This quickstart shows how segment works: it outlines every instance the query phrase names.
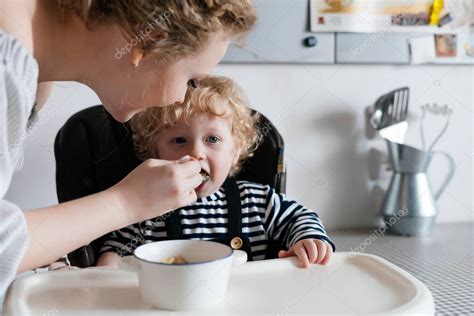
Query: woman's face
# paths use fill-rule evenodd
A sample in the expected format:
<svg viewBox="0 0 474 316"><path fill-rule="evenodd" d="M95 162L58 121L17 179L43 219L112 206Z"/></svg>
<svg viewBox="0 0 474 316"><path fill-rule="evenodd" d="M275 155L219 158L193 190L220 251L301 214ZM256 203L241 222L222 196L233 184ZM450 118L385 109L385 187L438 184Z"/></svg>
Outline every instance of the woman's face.
<svg viewBox="0 0 474 316"><path fill-rule="evenodd" d="M133 115L150 107L164 106L183 101L189 80L207 75L223 57L230 41L217 34L211 37L207 45L197 54L186 57L169 64L159 64L155 56L145 56L140 62L138 68L131 66L132 54L126 54L118 58L116 54L113 62L108 65L104 64L100 71L96 73L96 79L91 85L92 89L96 92L107 111L118 121L123 122L128 121Z"/></svg>

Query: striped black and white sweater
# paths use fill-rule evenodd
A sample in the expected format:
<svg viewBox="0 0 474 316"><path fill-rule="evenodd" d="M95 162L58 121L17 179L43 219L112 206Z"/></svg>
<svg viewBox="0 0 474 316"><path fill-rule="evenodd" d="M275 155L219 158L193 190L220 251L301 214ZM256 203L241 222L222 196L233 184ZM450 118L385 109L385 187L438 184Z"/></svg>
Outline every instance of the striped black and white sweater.
<svg viewBox="0 0 474 316"><path fill-rule="evenodd" d="M331 244L334 251L334 244L328 236L322 223L316 213L292 200L288 200L285 195L276 193L274 189L269 186L245 181L237 181L241 199L242 223L242 234L250 240L252 256L254 260L264 260L269 240L279 241L283 247L289 248L300 240L310 238L319 239ZM225 238L227 232L228 212L225 190L221 188L209 196L199 199L191 205L174 210L173 212L179 212L182 234L185 239L198 239L205 240ZM134 249L143 244L168 239L165 220L166 214L159 217L123 228L108 235L100 250L100 254L112 251L122 256L132 254Z"/></svg>

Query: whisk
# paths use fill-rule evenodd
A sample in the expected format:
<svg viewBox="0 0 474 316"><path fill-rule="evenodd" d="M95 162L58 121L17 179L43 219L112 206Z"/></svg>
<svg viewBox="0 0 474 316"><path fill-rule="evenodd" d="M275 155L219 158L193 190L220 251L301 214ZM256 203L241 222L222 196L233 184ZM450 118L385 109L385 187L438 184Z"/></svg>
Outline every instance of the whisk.
<svg viewBox="0 0 474 316"><path fill-rule="evenodd" d="M440 139L447 129L453 111L447 105L441 106L434 104L427 104L422 106L421 105L422 113L420 124L420 132L422 147L423 151L426 147L426 144L423 123L427 112L437 116L438 115L446 116L446 120L442 128L431 144L428 148L430 152L435 145Z"/></svg>

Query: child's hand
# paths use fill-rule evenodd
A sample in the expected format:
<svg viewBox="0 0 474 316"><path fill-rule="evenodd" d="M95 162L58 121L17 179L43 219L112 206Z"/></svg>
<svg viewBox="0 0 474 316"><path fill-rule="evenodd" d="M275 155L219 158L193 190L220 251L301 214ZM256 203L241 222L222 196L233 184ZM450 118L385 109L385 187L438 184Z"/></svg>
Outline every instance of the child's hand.
<svg viewBox="0 0 474 316"><path fill-rule="evenodd" d="M52 271L67 270L72 270L81 269L75 266L70 266L65 263L66 262L59 261L58 262L54 262L49 265L48 267L48 271Z"/></svg>
<svg viewBox="0 0 474 316"><path fill-rule="evenodd" d="M283 258L293 256L297 256L299 260L302 264L303 268L307 268L310 263L320 264L324 265L328 263L332 253L332 248L330 244L321 240L317 239L303 239L294 244L288 251L283 250L279 251L278 256L279 258Z"/></svg>

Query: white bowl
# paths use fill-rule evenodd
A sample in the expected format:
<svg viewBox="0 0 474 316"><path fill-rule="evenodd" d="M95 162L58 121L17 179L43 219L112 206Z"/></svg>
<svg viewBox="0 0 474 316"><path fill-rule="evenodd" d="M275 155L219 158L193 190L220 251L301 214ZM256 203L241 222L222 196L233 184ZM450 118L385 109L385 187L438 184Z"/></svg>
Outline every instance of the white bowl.
<svg viewBox="0 0 474 316"><path fill-rule="evenodd" d="M218 304L224 299L231 268L233 264L239 264L246 261L246 253L242 251L235 251L229 246L215 242L199 240L167 240L146 244L139 247L134 251L134 256L122 257L118 266L123 269L136 272L138 276L140 289L143 300L154 307L171 310L190 310L203 308ZM171 264L159 262L163 259L180 255L186 259L187 264Z"/></svg>

